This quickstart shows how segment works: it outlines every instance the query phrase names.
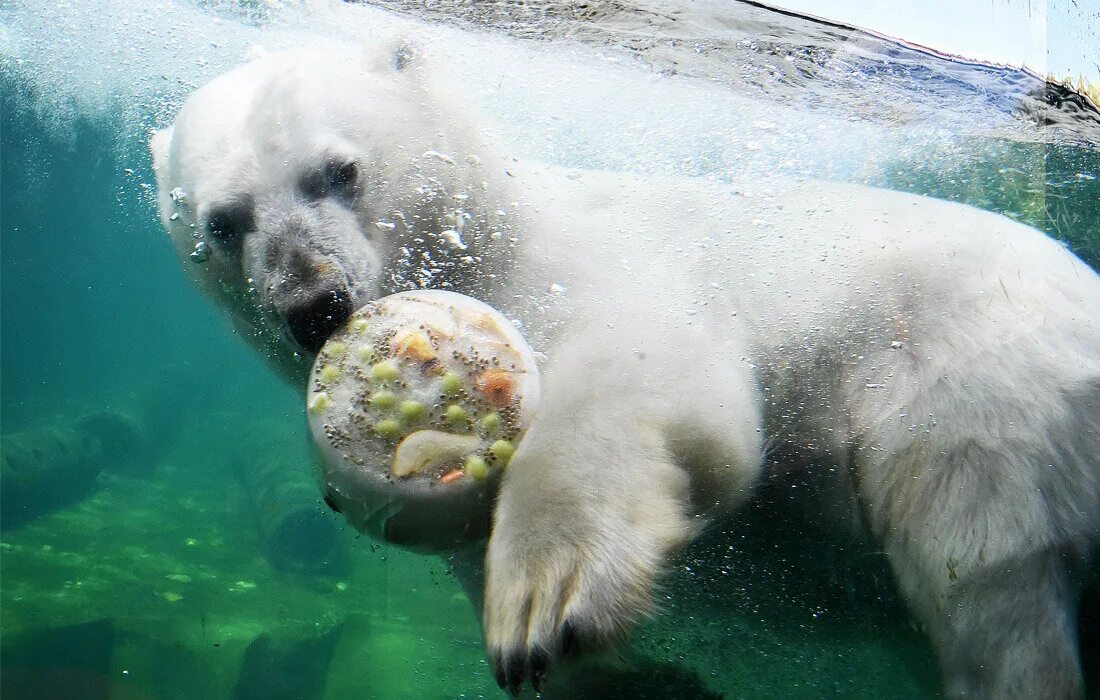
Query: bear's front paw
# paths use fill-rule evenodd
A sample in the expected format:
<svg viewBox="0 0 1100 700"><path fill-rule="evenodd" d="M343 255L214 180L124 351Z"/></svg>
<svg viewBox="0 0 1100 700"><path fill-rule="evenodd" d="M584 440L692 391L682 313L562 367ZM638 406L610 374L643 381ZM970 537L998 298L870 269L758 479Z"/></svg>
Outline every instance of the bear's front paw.
<svg viewBox="0 0 1100 700"><path fill-rule="evenodd" d="M561 660L613 646L650 607L653 583L670 553L686 541L690 533L679 503L663 492L627 504L600 496L589 502L574 502L570 494L560 491L528 503L521 512L516 499L510 499L504 489L486 559L485 630L488 652L499 685L517 695L526 678L540 691L548 669ZM647 509L637 507L647 501Z"/></svg>
<svg viewBox="0 0 1100 700"><path fill-rule="evenodd" d="M485 618L487 646L498 684L516 695L526 678L540 691L546 672L556 661L613 645L649 607L650 589L660 564L652 546L592 541L545 540L544 549L518 554L512 537L493 537L487 559ZM635 546L644 551L630 553Z"/></svg>

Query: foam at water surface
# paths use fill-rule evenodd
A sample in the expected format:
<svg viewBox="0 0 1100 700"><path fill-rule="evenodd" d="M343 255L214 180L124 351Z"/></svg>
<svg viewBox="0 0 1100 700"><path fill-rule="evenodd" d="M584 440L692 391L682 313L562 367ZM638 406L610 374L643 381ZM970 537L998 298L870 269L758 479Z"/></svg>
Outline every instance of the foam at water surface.
<svg viewBox="0 0 1100 700"><path fill-rule="evenodd" d="M339 3L113 2L95 4L10 2L0 12L5 70L32 89L38 108L62 132L81 119L123 115L126 141L141 140L147 128L169 124L183 99L196 87L245 60L251 51L324 44L354 46L396 33L408 33L440 55L470 87L484 111L518 152L571 165L732 177L776 172L851 179L874 178L879 160L926 152L930 143L942 144L958 136L992 133L1023 140L1076 139L1100 123L1046 109L1042 119L1066 124L1062 130L1036 130L1026 112L1042 102L1025 96L1038 87L1025 74L940 61L851 32L738 4L632 5L584 6L550 3L519 7L509 3L440 3L423 10L419 3L381 2L389 10ZM477 33L425 21L446 20Z"/></svg>

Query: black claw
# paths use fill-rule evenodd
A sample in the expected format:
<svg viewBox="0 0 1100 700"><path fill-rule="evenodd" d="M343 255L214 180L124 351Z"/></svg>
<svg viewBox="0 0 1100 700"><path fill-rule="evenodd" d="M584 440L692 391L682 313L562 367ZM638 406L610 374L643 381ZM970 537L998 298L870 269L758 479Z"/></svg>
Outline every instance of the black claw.
<svg viewBox="0 0 1100 700"><path fill-rule="evenodd" d="M562 655L565 657L571 656L577 649L577 642L578 642L576 630L573 624L566 620L562 625L561 636L561 641Z"/></svg>
<svg viewBox="0 0 1100 700"><path fill-rule="evenodd" d="M535 648L530 655L529 664L532 685L538 693L542 692L546 673L549 663L549 656L542 648Z"/></svg>
<svg viewBox="0 0 1100 700"><path fill-rule="evenodd" d="M505 673L503 665L500 659L497 658L494 665L495 678L499 688L503 689L507 686Z"/></svg>
<svg viewBox="0 0 1100 700"><path fill-rule="evenodd" d="M518 654L513 654L504 662L504 674L506 684L513 697L518 696L521 687L524 679L524 668L525 660L523 656Z"/></svg>

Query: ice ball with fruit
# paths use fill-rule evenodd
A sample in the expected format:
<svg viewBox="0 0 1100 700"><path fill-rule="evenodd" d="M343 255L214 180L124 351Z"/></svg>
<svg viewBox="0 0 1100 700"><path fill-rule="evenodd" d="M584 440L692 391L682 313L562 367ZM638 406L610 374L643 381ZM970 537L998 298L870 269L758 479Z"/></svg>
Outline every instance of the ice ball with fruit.
<svg viewBox="0 0 1100 700"><path fill-rule="evenodd" d="M440 290L418 290L391 295L363 306L325 343L312 368L307 393L307 411L314 440L322 455L321 476L326 502L360 530L396 544L423 551L441 551L487 536L495 490L533 413L539 394L539 374L533 352L518 329L496 309L468 296Z"/></svg>

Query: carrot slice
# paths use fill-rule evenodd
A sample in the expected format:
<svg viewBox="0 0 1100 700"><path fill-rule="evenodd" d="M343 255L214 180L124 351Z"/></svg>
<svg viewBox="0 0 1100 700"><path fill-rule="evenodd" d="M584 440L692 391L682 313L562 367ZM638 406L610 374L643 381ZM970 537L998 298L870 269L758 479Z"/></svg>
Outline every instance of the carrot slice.
<svg viewBox="0 0 1100 700"><path fill-rule="evenodd" d="M440 481L445 484L449 484L460 480L464 475L464 471L461 469L454 469L444 474L440 477Z"/></svg>

